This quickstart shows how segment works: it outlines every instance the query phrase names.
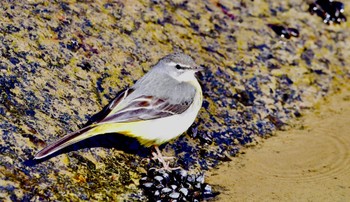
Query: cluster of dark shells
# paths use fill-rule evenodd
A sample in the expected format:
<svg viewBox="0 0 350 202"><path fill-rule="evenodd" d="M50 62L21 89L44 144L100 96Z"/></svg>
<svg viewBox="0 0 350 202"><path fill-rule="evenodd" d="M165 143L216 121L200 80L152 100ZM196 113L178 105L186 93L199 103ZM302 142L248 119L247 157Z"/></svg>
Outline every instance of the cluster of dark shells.
<svg viewBox="0 0 350 202"><path fill-rule="evenodd" d="M189 174L186 170L180 169L176 169L171 171L165 170L159 170L152 168L148 170L148 174L140 179L140 187L143 189L144 193L149 201L179 201L200 201L212 198L219 194L218 192L214 192L209 184L204 183L204 173L194 174Z"/></svg>
<svg viewBox="0 0 350 202"><path fill-rule="evenodd" d="M346 21L346 18L343 13L344 13L344 5L342 2L329 0L318 0L314 3L310 4L309 8L309 12L312 14L316 13L316 14L322 18L324 23L328 24L332 23L336 23L339 24Z"/></svg>
<svg viewBox="0 0 350 202"><path fill-rule="evenodd" d="M268 24L269 27L278 35L283 38L289 39L293 36L294 37L299 37L299 33L298 29L294 28L286 27L281 25L275 24Z"/></svg>

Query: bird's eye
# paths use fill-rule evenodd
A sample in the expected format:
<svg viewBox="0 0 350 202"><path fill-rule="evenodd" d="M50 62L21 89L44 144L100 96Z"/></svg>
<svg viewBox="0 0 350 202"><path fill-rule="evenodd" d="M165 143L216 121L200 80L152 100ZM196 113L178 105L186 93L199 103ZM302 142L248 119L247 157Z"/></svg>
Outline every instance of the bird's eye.
<svg viewBox="0 0 350 202"><path fill-rule="evenodd" d="M182 67L178 64L174 67L176 67L176 69L182 69Z"/></svg>

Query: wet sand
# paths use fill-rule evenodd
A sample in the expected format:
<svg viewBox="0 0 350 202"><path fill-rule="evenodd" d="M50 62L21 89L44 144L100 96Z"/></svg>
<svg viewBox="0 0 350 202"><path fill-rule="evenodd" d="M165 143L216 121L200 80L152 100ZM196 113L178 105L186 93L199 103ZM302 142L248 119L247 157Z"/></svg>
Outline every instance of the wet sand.
<svg viewBox="0 0 350 202"><path fill-rule="evenodd" d="M229 162L223 165L217 170L211 171L207 180L211 184L221 186L221 192L217 201L350 201L350 90L334 95L326 100L321 102L317 105L316 109L306 114L291 130L285 131L280 131L274 136L268 139L260 140L258 145L251 148L243 149L243 154Z"/></svg>

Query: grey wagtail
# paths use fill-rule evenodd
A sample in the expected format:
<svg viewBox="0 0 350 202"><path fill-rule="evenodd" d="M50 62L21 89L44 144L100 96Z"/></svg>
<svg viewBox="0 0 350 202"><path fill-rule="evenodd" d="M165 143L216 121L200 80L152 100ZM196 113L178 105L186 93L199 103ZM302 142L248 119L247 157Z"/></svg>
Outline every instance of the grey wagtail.
<svg viewBox="0 0 350 202"><path fill-rule="evenodd" d="M163 158L158 146L175 138L180 135L188 129L194 121L202 105L202 90L195 76L196 72L203 69L197 65L191 57L182 53L175 53L164 57L146 74L131 87L121 92L107 107L103 113L102 118L79 130L69 134L54 142L43 149L35 155L34 159L41 159L61 149L80 141L100 134L111 133L120 134L136 138L143 145L147 147L154 146L158 154L152 153L167 169L169 164Z"/></svg>

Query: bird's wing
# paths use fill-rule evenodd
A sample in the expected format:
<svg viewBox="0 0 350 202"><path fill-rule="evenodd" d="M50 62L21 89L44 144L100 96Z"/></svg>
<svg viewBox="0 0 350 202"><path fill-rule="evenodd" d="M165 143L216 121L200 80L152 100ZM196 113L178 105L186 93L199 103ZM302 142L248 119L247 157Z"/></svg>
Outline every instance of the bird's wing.
<svg viewBox="0 0 350 202"><path fill-rule="evenodd" d="M89 121L84 125L84 127L88 126L92 124L95 124L101 121L109 115L113 113L118 110L121 106L119 104L129 95L133 92L133 89L126 89L124 90L119 92L115 98L106 106L99 112L91 117Z"/></svg>
<svg viewBox="0 0 350 202"><path fill-rule="evenodd" d="M193 102L193 98L189 100L184 100L177 102L179 103L174 103L169 100L163 98L159 98L155 96L140 96L128 102L126 106L118 110L111 109L111 112L115 112L107 115L105 118L98 122L98 124L107 123L116 123L140 121L168 117L176 114L180 114L187 110ZM114 105L111 105L111 107L118 107L118 104Z"/></svg>

